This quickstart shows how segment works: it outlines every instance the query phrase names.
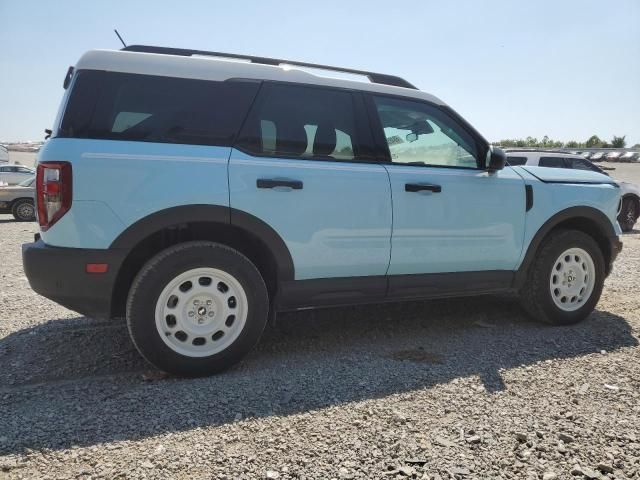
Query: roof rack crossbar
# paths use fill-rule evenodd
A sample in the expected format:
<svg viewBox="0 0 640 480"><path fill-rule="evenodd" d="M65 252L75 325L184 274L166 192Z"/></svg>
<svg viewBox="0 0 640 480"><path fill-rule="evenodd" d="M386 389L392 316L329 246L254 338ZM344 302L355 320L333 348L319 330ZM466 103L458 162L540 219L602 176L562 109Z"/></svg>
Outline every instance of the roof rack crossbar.
<svg viewBox="0 0 640 480"><path fill-rule="evenodd" d="M400 77L360 70L288 60L246 55L220 52L165 47L161 47L142 45L131 45L121 49L125 51L183 56L211 56L236 59L247 60L253 63L276 66L285 64L295 66L333 71L365 76L373 83L395 86L413 89L418 89L413 85Z"/></svg>

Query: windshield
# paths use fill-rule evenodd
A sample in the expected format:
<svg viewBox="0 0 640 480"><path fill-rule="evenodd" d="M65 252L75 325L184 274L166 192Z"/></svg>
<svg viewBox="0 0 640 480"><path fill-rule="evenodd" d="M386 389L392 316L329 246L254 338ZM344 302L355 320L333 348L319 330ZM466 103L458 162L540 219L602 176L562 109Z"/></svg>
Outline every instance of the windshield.
<svg viewBox="0 0 640 480"><path fill-rule="evenodd" d="M36 177L29 177L29 178L23 181L18 184L19 186L28 187L34 182L35 178Z"/></svg>

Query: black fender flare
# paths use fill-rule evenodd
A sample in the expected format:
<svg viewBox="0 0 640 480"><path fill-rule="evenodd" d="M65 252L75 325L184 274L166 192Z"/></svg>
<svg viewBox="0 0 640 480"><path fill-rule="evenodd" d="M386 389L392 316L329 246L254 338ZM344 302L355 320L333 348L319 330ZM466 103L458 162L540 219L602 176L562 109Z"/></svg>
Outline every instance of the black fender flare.
<svg viewBox="0 0 640 480"><path fill-rule="evenodd" d="M138 220L123 231L114 239L109 248L116 249L130 250L137 246L140 242L151 235L164 229L197 222L234 226L259 239L272 253L276 261L279 281L288 281L294 279L294 264L289 250L281 236L270 226L259 218L244 211L222 206L201 204L172 207L155 212Z"/></svg>
<svg viewBox="0 0 640 480"><path fill-rule="evenodd" d="M593 207L583 206L578 206L565 209L555 214L546 221L538 230L527 247L527 251L523 260L516 274L514 285L516 289L520 289L525 283L528 271L542 242L551 231L559 225L569 220L576 220L585 219L596 226L601 237L605 239L612 244L617 241L617 235L613 225L607 216L601 211Z"/></svg>

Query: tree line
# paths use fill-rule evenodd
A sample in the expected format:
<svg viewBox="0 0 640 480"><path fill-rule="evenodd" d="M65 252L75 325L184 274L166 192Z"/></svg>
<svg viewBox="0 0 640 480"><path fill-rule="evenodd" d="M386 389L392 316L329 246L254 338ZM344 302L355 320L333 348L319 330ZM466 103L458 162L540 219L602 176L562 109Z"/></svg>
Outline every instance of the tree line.
<svg viewBox="0 0 640 480"><path fill-rule="evenodd" d="M528 136L524 139L504 139L497 142L492 142L493 145L505 147L531 147L554 148L626 148L627 144L626 139L626 135L620 136L614 136L609 143L596 135L593 135L584 142L572 140L565 142L552 139L545 135L541 140L535 137ZM640 144L636 144L631 148L640 148Z"/></svg>

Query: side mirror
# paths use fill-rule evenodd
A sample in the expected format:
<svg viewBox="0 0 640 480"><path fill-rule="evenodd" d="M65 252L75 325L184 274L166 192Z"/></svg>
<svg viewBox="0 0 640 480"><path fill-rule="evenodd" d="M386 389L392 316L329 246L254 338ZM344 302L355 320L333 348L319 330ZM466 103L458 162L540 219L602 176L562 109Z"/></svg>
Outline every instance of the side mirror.
<svg viewBox="0 0 640 480"><path fill-rule="evenodd" d="M504 151L491 145L487 154L487 158L486 167L489 172L494 172L503 169L506 163L506 155Z"/></svg>
<svg viewBox="0 0 640 480"><path fill-rule="evenodd" d="M410 133L406 135L406 141L410 143L415 142L418 138L418 134L414 133Z"/></svg>

